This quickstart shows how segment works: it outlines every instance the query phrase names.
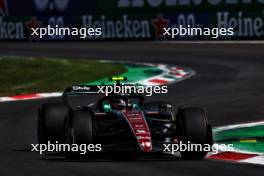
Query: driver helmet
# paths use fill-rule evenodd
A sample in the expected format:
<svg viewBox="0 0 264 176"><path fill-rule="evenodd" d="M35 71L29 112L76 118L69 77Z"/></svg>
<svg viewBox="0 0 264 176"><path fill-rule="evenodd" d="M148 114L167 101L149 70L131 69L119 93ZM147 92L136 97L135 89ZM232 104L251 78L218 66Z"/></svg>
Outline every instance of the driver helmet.
<svg viewBox="0 0 264 176"><path fill-rule="evenodd" d="M116 110L120 110L124 108L125 106L126 108L126 102L122 99L118 98L114 98L113 100L112 98L110 105L111 105L111 109Z"/></svg>

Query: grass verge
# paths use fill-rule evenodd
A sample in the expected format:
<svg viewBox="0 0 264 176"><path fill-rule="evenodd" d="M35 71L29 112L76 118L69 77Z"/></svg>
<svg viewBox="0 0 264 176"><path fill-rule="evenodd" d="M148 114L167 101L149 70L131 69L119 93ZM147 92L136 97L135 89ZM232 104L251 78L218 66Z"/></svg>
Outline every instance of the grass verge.
<svg viewBox="0 0 264 176"><path fill-rule="evenodd" d="M120 74L126 71L126 68L119 64L104 63L94 60L72 59L41 58L36 58L32 57L28 58L24 57L0 57L0 96L4 96L22 94L26 93L41 92L46 92L63 91L65 87L71 85L89 82L93 81L107 77Z"/></svg>

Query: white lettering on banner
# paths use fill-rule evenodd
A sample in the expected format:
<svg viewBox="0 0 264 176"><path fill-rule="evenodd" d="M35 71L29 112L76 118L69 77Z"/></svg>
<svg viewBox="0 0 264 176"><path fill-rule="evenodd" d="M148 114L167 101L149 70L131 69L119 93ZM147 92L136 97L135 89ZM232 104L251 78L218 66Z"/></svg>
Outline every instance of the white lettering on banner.
<svg viewBox="0 0 264 176"><path fill-rule="evenodd" d="M208 0L209 4L214 5L219 5L217 4L221 3L222 0Z"/></svg>
<svg viewBox="0 0 264 176"><path fill-rule="evenodd" d="M159 6L163 3L163 0L147 0L150 6L154 7L158 7Z"/></svg>
<svg viewBox="0 0 264 176"><path fill-rule="evenodd" d="M54 0L54 2L56 9L58 9L60 11L64 11L67 7L69 3L70 0Z"/></svg>
<svg viewBox="0 0 264 176"><path fill-rule="evenodd" d="M217 22L218 28L225 27L235 28L235 36L242 37L264 36L264 13L263 11L262 16L254 16L256 17L248 16L244 16L243 12L238 12L237 15L233 15L231 16L229 12L218 12L217 15Z"/></svg>
<svg viewBox="0 0 264 176"><path fill-rule="evenodd" d="M34 0L34 3L36 7L39 12L43 12L49 10L55 10L53 9L60 11L64 11L68 6L70 0L53 0L53 3L52 1L51 3L52 0Z"/></svg>
<svg viewBox="0 0 264 176"><path fill-rule="evenodd" d="M49 0L34 0L35 5L40 12L45 11L47 8L49 4Z"/></svg>
<svg viewBox="0 0 264 176"><path fill-rule="evenodd" d="M117 2L118 7L142 7L146 6L155 7L153 8L158 7L163 5L167 7L176 6L187 6L195 4L196 5L201 5L205 3L210 4L208 5L216 6L222 4L228 5L245 4L250 4L254 2L253 0L118 0L118 4ZM264 4L264 0L256 0L256 3L263 4Z"/></svg>
<svg viewBox="0 0 264 176"><path fill-rule="evenodd" d="M0 17L0 39L23 39L24 37L24 27L22 22L9 22L5 21L3 17Z"/></svg>
<svg viewBox="0 0 264 176"><path fill-rule="evenodd" d="M151 37L150 28L150 22L147 20L129 19L127 15L123 15L122 18L115 20L105 19L107 18L103 15L98 19L96 19L92 16L84 16L82 17L83 27L87 28L91 27L102 28L102 35L100 36L90 36L90 38L101 38L105 39L126 38L149 38Z"/></svg>

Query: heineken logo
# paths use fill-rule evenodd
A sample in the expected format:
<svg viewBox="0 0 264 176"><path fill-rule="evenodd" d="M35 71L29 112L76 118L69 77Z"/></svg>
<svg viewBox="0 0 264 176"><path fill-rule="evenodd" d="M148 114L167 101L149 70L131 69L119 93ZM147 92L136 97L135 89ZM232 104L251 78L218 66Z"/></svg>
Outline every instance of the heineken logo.
<svg viewBox="0 0 264 176"><path fill-rule="evenodd" d="M254 15L252 15L250 16L242 12L235 13L223 12L218 12L217 15L217 24L219 28L224 27L230 27L235 29L235 36L238 37L256 37L254 36L260 37L264 36L264 11L261 13L257 13Z"/></svg>
<svg viewBox="0 0 264 176"><path fill-rule="evenodd" d="M101 28L102 30L102 35L100 36L90 36L90 38L94 38L99 39L97 38L106 39L141 39L139 38L146 39L151 38L151 33L150 24L149 20L130 19L127 15L122 15L121 18L115 19L108 19L106 16L102 15L103 16L99 16L99 18L95 18L94 16L84 16L82 17L82 21L83 27L88 28Z"/></svg>
<svg viewBox="0 0 264 176"><path fill-rule="evenodd" d="M158 39L163 38L162 34L164 33L163 28L167 27L169 25L170 21L162 16L163 15L159 15L153 19L132 19L127 15L122 15L118 18L110 18L103 15L98 17L92 16L88 15L90 16L83 16L82 19L82 23L83 27L88 28L101 28L102 30L102 35L98 36L90 36L90 39L152 39L154 34L155 36L154 38Z"/></svg>
<svg viewBox="0 0 264 176"><path fill-rule="evenodd" d="M19 40L24 38L24 26L23 22L15 22L7 20L3 17L0 16L0 40L6 40L11 39L11 40L15 39Z"/></svg>

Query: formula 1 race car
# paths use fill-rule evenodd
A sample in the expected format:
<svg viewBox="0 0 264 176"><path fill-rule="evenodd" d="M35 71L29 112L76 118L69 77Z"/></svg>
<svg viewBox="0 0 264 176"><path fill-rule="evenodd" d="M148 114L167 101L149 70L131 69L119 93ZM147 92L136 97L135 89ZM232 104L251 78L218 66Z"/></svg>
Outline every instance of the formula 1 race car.
<svg viewBox="0 0 264 176"><path fill-rule="evenodd" d="M212 134L212 130L207 120L206 112L202 109L198 107L181 106L175 110L170 103L164 102L144 102L144 95L140 94L120 94L100 95L98 100L90 104L72 106L69 101L69 97L78 96L89 98L91 94L98 94L98 86L89 86L76 86L68 87L63 94L64 103L48 103L41 106L38 113L38 139L39 143L44 144L50 141L58 141L62 143L73 144L102 144L102 150L111 152L118 151L125 151L138 154L143 153L160 152L164 152L164 144L170 143L189 142L199 144L213 144ZM191 158L200 159L204 158L207 153L206 151L181 151L182 158ZM67 157L76 156L76 153L66 152ZM117 79L119 85L121 79Z"/></svg>

